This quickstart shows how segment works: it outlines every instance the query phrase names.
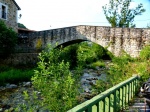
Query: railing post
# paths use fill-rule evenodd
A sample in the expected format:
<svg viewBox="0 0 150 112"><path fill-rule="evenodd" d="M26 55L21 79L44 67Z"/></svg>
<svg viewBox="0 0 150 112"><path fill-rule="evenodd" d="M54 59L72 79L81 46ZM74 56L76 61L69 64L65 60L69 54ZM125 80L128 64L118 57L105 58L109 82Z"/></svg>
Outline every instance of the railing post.
<svg viewBox="0 0 150 112"><path fill-rule="evenodd" d="M134 80L133 84L134 82L133 87L134 94L135 96L135 92L136 84L136 80Z"/></svg>
<svg viewBox="0 0 150 112"><path fill-rule="evenodd" d="M125 85L125 109L126 107L126 97L127 89L127 85Z"/></svg>
<svg viewBox="0 0 150 112"><path fill-rule="evenodd" d="M129 103L130 97L130 82L128 85L128 99L127 103Z"/></svg>
<svg viewBox="0 0 150 112"><path fill-rule="evenodd" d="M118 101L119 107L121 107L121 103L120 102L121 98L119 97L121 97L120 92L121 90L120 87L118 92L120 93L118 93L119 99L119 103Z"/></svg>
<svg viewBox="0 0 150 112"><path fill-rule="evenodd" d="M104 97L103 104L103 112L105 112L105 99Z"/></svg>
<svg viewBox="0 0 150 112"><path fill-rule="evenodd" d="M89 106L87 110L84 112L92 112L92 106Z"/></svg>
<svg viewBox="0 0 150 112"><path fill-rule="evenodd" d="M101 102L99 102L96 104L97 108L97 112L101 111L100 110L99 106L100 104L99 103Z"/></svg>
<svg viewBox="0 0 150 112"><path fill-rule="evenodd" d="M133 97L133 82L131 82L131 100Z"/></svg>
<svg viewBox="0 0 150 112"><path fill-rule="evenodd" d="M110 108L111 102L111 93L108 98L109 100L109 104L108 111L110 112Z"/></svg>
<svg viewBox="0 0 150 112"><path fill-rule="evenodd" d="M122 110L124 107L124 85L122 88Z"/></svg>
<svg viewBox="0 0 150 112"><path fill-rule="evenodd" d="M115 90L114 95L114 112L116 112L116 107L117 109L116 102L116 91L118 90Z"/></svg>

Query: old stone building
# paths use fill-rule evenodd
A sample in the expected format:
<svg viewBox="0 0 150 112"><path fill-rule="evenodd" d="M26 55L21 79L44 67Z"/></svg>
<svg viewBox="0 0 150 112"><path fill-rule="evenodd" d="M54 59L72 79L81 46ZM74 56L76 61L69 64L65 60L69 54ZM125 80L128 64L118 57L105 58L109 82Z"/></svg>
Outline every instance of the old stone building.
<svg viewBox="0 0 150 112"><path fill-rule="evenodd" d="M15 0L0 0L0 19L4 21L8 27L10 27L14 29L14 31L18 32L18 23L17 25L18 15L17 14L18 10L21 10L17 3L16 4Z"/></svg>

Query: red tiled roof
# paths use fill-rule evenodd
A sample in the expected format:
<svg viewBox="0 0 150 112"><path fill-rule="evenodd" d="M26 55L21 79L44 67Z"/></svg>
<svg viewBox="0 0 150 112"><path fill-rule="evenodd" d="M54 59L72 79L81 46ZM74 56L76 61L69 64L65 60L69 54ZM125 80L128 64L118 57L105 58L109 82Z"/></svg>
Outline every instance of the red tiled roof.
<svg viewBox="0 0 150 112"><path fill-rule="evenodd" d="M37 32L35 30L31 30L23 28L18 28L18 30L31 32Z"/></svg>

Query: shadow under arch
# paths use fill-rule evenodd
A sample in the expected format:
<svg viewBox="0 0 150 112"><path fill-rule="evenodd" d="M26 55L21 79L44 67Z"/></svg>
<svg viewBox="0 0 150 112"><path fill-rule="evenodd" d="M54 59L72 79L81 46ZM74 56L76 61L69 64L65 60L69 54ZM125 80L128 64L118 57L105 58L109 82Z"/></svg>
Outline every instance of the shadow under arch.
<svg viewBox="0 0 150 112"><path fill-rule="evenodd" d="M92 42L92 41L81 39L78 39L69 41L66 42L61 44L57 43L59 44L55 46L55 48L59 48L62 47L62 48L66 47L70 45L77 44L78 43L79 45L79 43L87 41L88 42Z"/></svg>

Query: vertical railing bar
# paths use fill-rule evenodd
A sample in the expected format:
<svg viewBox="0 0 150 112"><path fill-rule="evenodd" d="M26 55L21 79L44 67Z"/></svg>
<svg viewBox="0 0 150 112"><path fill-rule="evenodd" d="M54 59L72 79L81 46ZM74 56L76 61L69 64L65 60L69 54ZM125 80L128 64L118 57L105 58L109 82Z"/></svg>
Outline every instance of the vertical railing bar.
<svg viewBox="0 0 150 112"><path fill-rule="evenodd" d="M116 91L118 90L115 90L114 95L114 112L116 112L116 107L117 109L116 104Z"/></svg>
<svg viewBox="0 0 150 112"><path fill-rule="evenodd" d="M130 84L130 101L132 98L132 81Z"/></svg>
<svg viewBox="0 0 150 112"><path fill-rule="evenodd" d="M105 99L104 97L103 104L103 112L105 112Z"/></svg>
<svg viewBox="0 0 150 112"><path fill-rule="evenodd" d="M126 107L126 99L127 87L126 89L127 85L125 85L125 109Z"/></svg>
<svg viewBox="0 0 150 112"><path fill-rule="evenodd" d="M120 98L121 100L120 96L121 97L120 95L120 87L118 93L119 91L118 95L119 97L118 101L119 100L118 104L120 108Z"/></svg>
<svg viewBox="0 0 150 112"><path fill-rule="evenodd" d="M89 106L88 109L85 110L85 112L92 112L92 106Z"/></svg>
<svg viewBox="0 0 150 112"><path fill-rule="evenodd" d="M135 96L135 90L136 80L134 80L133 91Z"/></svg>
<svg viewBox="0 0 150 112"><path fill-rule="evenodd" d="M132 83L132 99L134 96L134 80Z"/></svg>
<svg viewBox="0 0 150 112"><path fill-rule="evenodd" d="M99 105L100 102L99 102L96 104L97 108L97 112L101 111L100 110Z"/></svg>
<svg viewBox="0 0 150 112"><path fill-rule="evenodd" d="M130 97L130 82L128 85L128 99L127 103L129 103Z"/></svg>
<svg viewBox="0 0 150 112"><path fill-rule="evenodd" d="M91 106L89 107L88 108L88 112L92 112L92 106Z"/></svg>
<svg viewBox="0 0 150 112"><path fill-rule="evenodd" d="M108 111L110 112L110 108L111 102L111 93L108 98L109 100L109 104Z"/></svg>
<svg viewBox="0 0 150 112"><path fill-rule="evenodd" d="M122 88L122 111L124 107L123 108L124 104L123 106L124 102L124 85Z"/></svg>
<svg viewBox="0 0 150 112"><path fill-rule="evenodd" d="M133 82L131 82L131 100L133 97Z"/></svg>

